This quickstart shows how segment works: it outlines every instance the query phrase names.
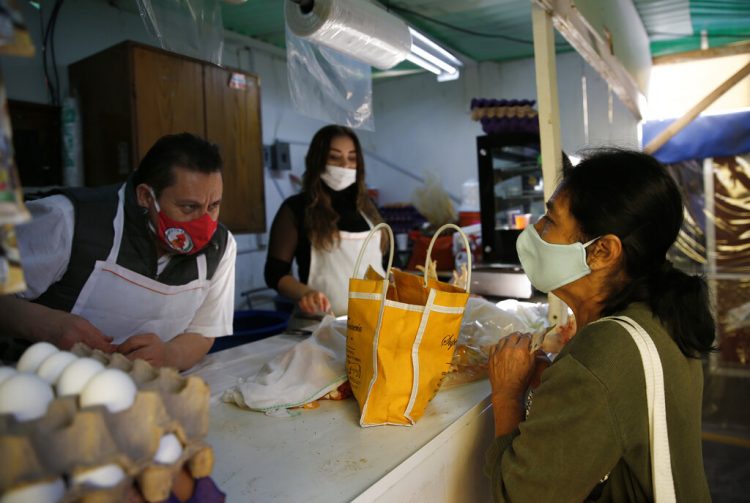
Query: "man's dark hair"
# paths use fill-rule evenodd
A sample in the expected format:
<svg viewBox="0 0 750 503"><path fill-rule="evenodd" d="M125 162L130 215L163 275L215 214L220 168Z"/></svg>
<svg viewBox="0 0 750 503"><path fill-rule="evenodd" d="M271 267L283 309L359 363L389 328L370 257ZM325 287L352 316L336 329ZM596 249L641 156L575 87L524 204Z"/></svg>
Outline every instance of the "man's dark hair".
<svg viewBox="0 0 750 503"><path fill-rule="evenodd" d="M174 183L173 167L178 166L193 171L208 173L221 172L222 162L218 147L195 135L188 133L179 133L181 134L168 135L162 137L153 145L142 159L133 179L134 186L144 183L153 188L155 194L158 198L162 191Z"/></svg>

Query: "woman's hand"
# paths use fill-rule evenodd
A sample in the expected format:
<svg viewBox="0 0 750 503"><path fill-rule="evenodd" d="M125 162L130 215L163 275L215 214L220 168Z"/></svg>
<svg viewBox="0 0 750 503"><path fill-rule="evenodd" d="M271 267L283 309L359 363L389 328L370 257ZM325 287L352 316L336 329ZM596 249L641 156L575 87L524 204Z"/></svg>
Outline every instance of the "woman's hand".
<svg viewBox="0 0 750 503"><path fill-rule="evenodd" d="M310 290L303 295L298 301L298 305L301 311L311 314L320 313L331 313L331 306L330 302L324 293L314 290Z"/></svg>
<svg viewBox="0 0 750 503"><path fill-rule="evenodd" d="M503 338L494 346L490 348L489 364L489 379L492 386L493 395L500 394L509 398L522 398L531 381L535 364L535 355L529 352L531 339L530 335L517 332Z"/></svg>
<svg viewBox="0 0 750 503"><path fill-rule="evenodd" d="M531 335L516 332L500 340L497 345L491 347L488 364L489 378L492 388L492 399L496 437L511 433L522 420L524 408L523 401L525 393L535 375L537 356L530 352Z"/></svg>

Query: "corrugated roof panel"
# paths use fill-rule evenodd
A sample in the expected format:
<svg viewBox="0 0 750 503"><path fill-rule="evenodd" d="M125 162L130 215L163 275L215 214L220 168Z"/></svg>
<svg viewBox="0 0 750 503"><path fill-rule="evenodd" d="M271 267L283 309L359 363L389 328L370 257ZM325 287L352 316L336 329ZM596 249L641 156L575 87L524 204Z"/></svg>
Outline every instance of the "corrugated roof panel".
<svg viewBox="0 0 750 503"><path fill-rule="evenodd" d="M709 47L717 47L745 40L750 40L750 0L635 0L635 4L651 38L651 51L653 56L670 54L701 49L701 30L707 31ZM684 4L690 9L688 14L691 30L687 31Z"/></svg>
<svg viewBox="0 0 750 503"><path fill-rule="evenodd" d="M723 35L743 35L750 39L750 0L691 0L690 7L693 26L696 32L706 29L710 34Z"/></svg>
<svg viewBox="0 0 750 503"><path fill-rule="evenodd" d="M635 0L634 4L649 35L652 41L664 38L664 35L656 35L660 33L688 36L693 35L693 28L690 16L690 0ZM667 34L667 38L674 38L669 36Z"/></svg>
<svg viewBox="0 0 750 503"><path fill-rule="evenodd" d="M451 49L477 61L502 61L533 56L531 12L531 0L379 0L383 5L432 38ZM700 30L708 29L710 46L714 47L744 40L750 40L750 0L633 0L651 40L652 56L700 48ZM226 29L279 46L284 47L284 31L283 0L250 0L240 5L221 4ZM572 50L568 44L556 33L558 51ZM466 31L457 30L445 25L456 26ZM502 37L509 37L520 41L512 41Z"/></svg>
<svg viewBox="0 0 750 503"><path fill-rule="evenodd" d="M448 0L441 0L428 2L424 0L403 0L386 3L388 7L418 29L438 40L448 47L478 61L515 59L533 56L533 47L531 31L531 5L529 1L503 0L494 2L486 0L457 2ZM559 45L567 47L563 39L558 36ZM446 25L459 27L466 31L457 30Z"/></svg>
<svg viewBox="0 0 750 503"><path fill-rule="evenodd" d="M226 29L279 46L284 48L284 25L283 2L278 0L249 0L243 4L234 5L221 2L223 22Z"/></svg>

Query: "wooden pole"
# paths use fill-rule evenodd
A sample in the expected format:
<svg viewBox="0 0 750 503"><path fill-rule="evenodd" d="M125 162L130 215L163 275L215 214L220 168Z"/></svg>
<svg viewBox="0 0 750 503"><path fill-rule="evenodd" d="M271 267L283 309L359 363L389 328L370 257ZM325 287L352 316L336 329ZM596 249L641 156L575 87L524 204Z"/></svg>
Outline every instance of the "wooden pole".
<svg viewBox="0 0 750 503"><path fill-rule="evenodd" d="M552 196L562 170L562 153L560 129L560 123L554 39L554 32L551 15L536 3L532 3L532 18L537 95L544 194L545 202ZM550 293L548 297L548 319L550 323L560 326L567 321L567 306L558 298Z"/></svg>
<svg viewBox="0 0 750 503"><path fill-rule="evenodd" d="M642 151L651 154L659 150L664 144L685 127L703 111L710 105L745 77L750 74L750 63L748 63L710 93L681 117L671 124L651 141Z"/></svg>

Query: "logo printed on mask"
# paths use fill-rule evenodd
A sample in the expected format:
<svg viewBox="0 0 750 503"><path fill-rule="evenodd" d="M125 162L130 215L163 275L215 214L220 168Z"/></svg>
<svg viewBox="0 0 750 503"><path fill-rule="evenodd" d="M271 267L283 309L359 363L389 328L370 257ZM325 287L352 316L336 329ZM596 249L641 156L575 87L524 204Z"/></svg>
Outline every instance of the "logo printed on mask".
<svg viewBox="0 0 750 503"><path fill-rule="evenodd" d="M540 237L534 225L528 225L517 238L516 247L519 258L524 271L533 286L538 290L545 293L552 291L591 273L590 269L586 261L586 248L600 238L598 237L585 243L559 244L548 243Z"/></svg>
<svg viewBox="0 0 750 503"><path fill-rule="evenodd" d="M332 165L326 165L325 170L321 175L321 178L326 185L335 191L340 191L350 186L356 182L357 169L346 168Z"/></svg>
<svg viewBox="0 0 750 503"><path fill-rule="evenodd" d="M171 248L182 253L189 253L193 247L193 243L190 237L183 229L172 227L165 230L165 236L168 241Z"/></svg>

